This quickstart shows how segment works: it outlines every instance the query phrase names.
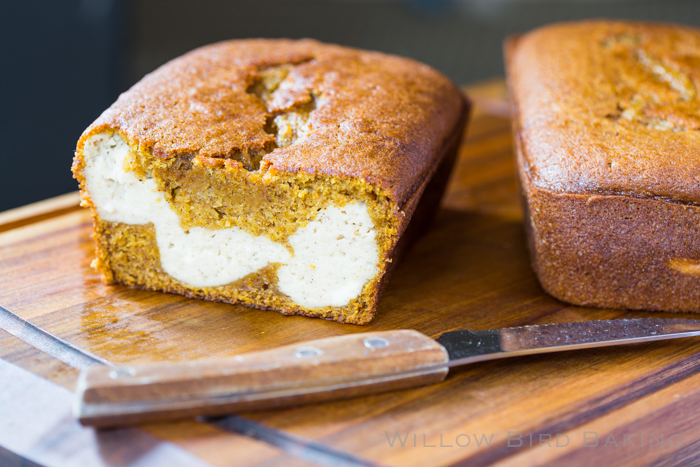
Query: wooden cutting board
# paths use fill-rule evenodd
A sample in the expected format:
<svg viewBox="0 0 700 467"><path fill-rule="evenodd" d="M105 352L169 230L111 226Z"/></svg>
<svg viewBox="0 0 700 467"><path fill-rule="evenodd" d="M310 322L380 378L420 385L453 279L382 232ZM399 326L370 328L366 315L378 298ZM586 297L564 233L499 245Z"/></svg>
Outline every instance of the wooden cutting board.
<svg viewBox="0 0 700 467"><path fill-rule="evenodd" d="M668 317L677 315L575 307L560 302L543 293L531 271L525 247L519 193L512 150L506 91L500 80L465 88L477 105L442 207L432 228L410 251L394 273L373 323L362 327L190 299L172 295L104 286L89 265L93 255L90 214L78 207L75 193L0 215L0 304L40 327L114 363L189 360L235 354L324 337L359 332L411 328L436 338L444 331L614 318ZM683 340L537 356L482 363L456 369L439 385L301 408L241 414L268 427L358 456L370 463L403 466L434 465L558 465L687 464L700 450L700 431L693 429L700 410L700 339ZM285 451L193 421L146 426L150 433L179 445L215 466L308 465ZM0 357L71 389L78 372L40 353L5 332L0 332Z"/></svg>

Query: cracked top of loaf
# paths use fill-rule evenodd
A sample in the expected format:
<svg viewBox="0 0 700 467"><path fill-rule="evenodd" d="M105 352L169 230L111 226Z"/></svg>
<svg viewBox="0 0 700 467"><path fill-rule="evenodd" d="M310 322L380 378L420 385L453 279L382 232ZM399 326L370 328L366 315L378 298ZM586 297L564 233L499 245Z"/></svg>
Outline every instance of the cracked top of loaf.
<svg viewBox="0 0 700 467"><path fill-rule="evenodd" d="M239 164L249 170L300 172L359 178L383 190L400 206L431 169L443 144L459 120L465 104L460 92L448 79L428 66L400 57L324 44L311 40L256 40L225 41L197 49L160 67L126 92L87 129L79 142L78 150L90 135L108 128L117 130L140 149L163 159L185 155L193 156L210 165Z"/></svg>
<svg viewBox="0 0 700 467"><path fill-rule="evenodd" d="M667 24L603 21L551 24L507 43L508 79L518 118L518 137L525 160L525 172L536 186L557 192L603 194L622 194L640 197L654 197L689 203L700 203L700 55L700 30Z"/></svg>

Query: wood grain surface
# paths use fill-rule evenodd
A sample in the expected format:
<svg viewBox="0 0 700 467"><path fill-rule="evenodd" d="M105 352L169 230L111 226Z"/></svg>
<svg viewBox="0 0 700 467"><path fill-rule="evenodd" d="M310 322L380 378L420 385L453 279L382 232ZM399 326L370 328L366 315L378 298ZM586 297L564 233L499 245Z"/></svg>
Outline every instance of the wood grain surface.
<svg viewBox="0 0 700 467"><path fill-rule="evenodd" d="M393 275L374 321L363 327L187 299L179 296L104 286L89 266L93 253L90 218L86 211L69 209L49 216L44 211L24 222L15 212L9 221L14 223L0 234L0 304L59 337L115 363L181 361L231 355L309 340L360 332L413 329L437 338L441 332L465 328L477 330L516 325L617 318L695 316L585 308L566 305L544 294L531 270L525 247L519 192L512 151L504 83L499 80L467 88L477 107L440 212L429 232L413 246ZM700 339L680 340L485 362L453 370L444 382L431 386L297 408L240 414L273 430L353 454L373 464L404 466L435 465L689 465L698 463L700 433L695 427L700 405ZM189 421L145 426L149 433L186 449L215 466L275 466L308 465L285 452L207 424ZM36 352L10 335L0 332L0 357L73 390L78 372Z"/></svg>

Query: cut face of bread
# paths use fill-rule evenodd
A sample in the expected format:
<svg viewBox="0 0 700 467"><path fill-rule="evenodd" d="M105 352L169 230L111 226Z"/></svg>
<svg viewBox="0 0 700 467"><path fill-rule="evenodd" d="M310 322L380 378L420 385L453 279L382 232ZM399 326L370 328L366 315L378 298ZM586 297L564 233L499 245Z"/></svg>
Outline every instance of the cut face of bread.
<svg viewBox="0 0 700 467"><path fill-rule="evenodd" d="M452 160L466 115L465 102L449 81L427 67L408 60L305 41L248 41L223 43L196 51L162 67L122 96L80 139L73 170L81 184L84 203L94 210L97 247L96 267L109 282L264 308L361 324L372 319L398 243L431 179ZM407 88L386 91L392 68Z"/></svg>
<svg viewBox="0 0 700 467"><path fill-rule="evenodd" d="M256 235L239 226L216 229L193 226L185 231L177 214L151 176L141 180L130 169L130 148L119 135L100 132L86 142L86 164L84 172L87 189L102 221L135 225L150 225L155 232L156 245L163 271L187 287L200 288L226 286L270 265L276 265L278 290L300 306L310 308L346 306L350 301L360 295L364 286L378 275L380 261L376 231L365 202L350 199L343 205L328 205L317 200L306 215L306 221L291 235L276 242L263 235ZM297 187L293 196L303 197L306 187ZM276 218L273 224L284 223L284 219ZM217 216L226 216L223 206Z"/></svg>

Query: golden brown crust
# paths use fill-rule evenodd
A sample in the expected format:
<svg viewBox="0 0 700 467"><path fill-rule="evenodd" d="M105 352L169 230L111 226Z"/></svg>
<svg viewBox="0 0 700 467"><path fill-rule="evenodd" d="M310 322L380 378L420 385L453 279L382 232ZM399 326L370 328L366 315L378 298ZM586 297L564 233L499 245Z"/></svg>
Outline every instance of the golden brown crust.
<svg viewBox="0 0 700 467"><path fill-rule="evenodd" d="M535 186L557 192L630 195L634 197L659 198L695 204L700 203L700 161L696 149L700 144L700 93L700 29L663 24L610 21L591 21L550 25L520 37L510 59L509 82L517 101L528 174Z"/></svg>
<svg viewBox="0 0 700 467"><path fill-rule="evenodd" d="M684 52L700 51L700 34L695 30L667 25L612 22L603 21L553 25L506 42L506 64L513 107L514 137L526 212L525 224L533 266L543 288L554 297L577 305L667 311L700 312L700 208L694 205L698 200L698 185L693 175L700 167L692 149L697 137L695 132L658 126L661 119L679 123L678 115L692 117L687 103L697 98L683 96L682 86L670 87L671 81L656 80L640 54L629 47L642 49L645 60L652 56L668 70L673 70L682 49L697 42L696 49L688 48ZM633 82L654 99L625 108ZM689 76L694 90L697 69L685 68L679 76ZM611 105L619 105L618 113L605 114ZM621 77L615 89L613 74L617 72Z"/></svg>
<svg viewBox="0 0 700 467"><path fill-rule="evenodd" d="M193 156L203 161L227 159L243 165L264 153L259 169L358 178L386 192L400 207L435 163L435 157L463 111L464 104L459 92L449 80L428 66L403 58L319 43L312 40L246 40L224 42L198 49L170 62L152 73L124 94L85 131L78 145L78 153L88 137L107 128L115 129L143 150L164 159L180 155ZM313 101L316 108L309 116L310 135L289 147L277 147L275 135L265 130L272 117L307 106ZM291 65L285 77L266 104L255 94L255 86L268 67Z"/></svg>
<svg viewBox="0 0 700 467"><path fill-rule="evenodd" d="M652 199L641 199L618 195L596 196L554 193L527 183L525 192L528 198L526 223L534 269L543 288L556 298L576 305L663 311L700 312L700 243L697 238L700 224L700 207Z"/></svg>

